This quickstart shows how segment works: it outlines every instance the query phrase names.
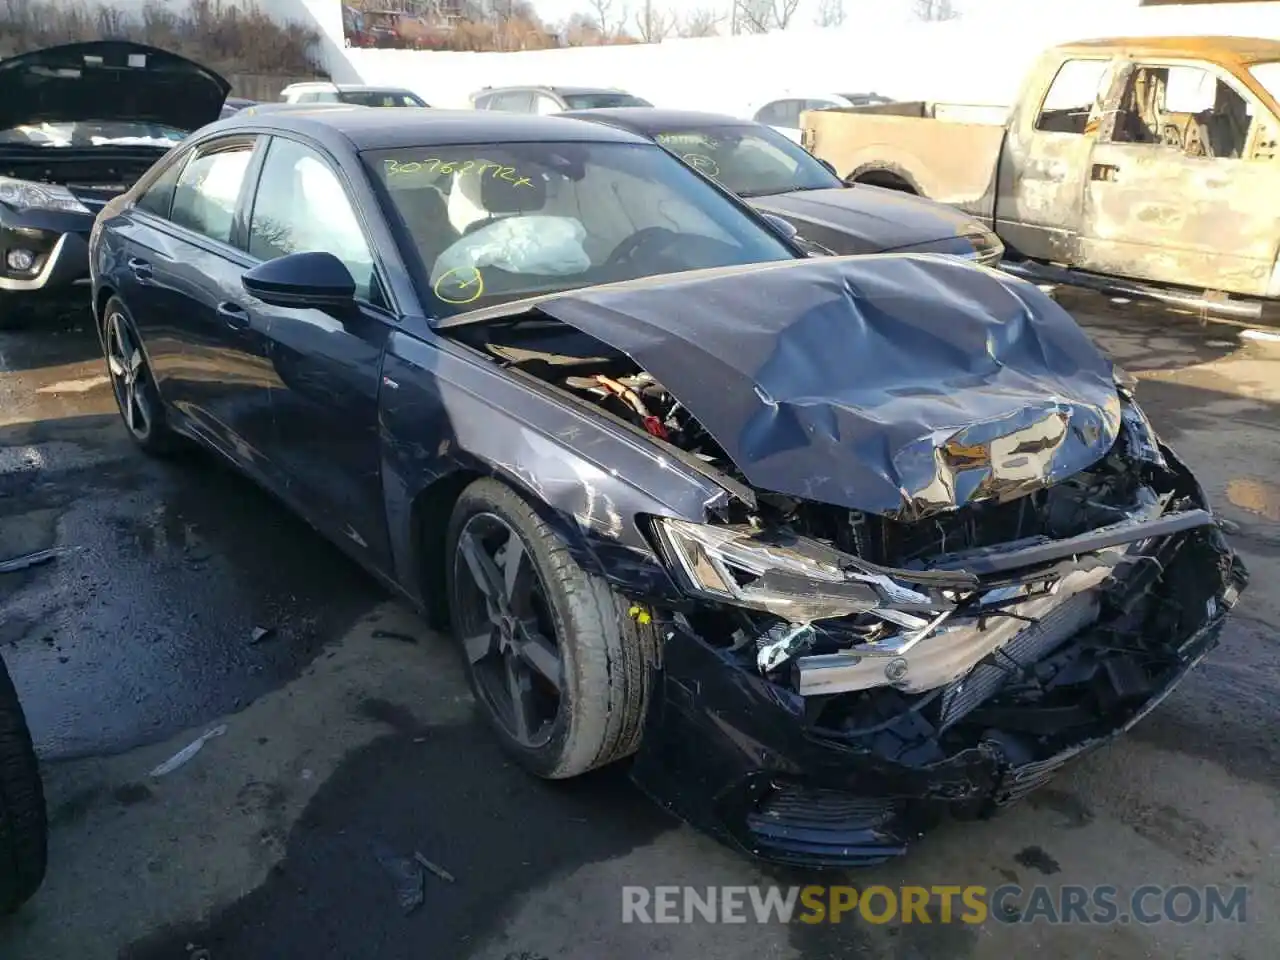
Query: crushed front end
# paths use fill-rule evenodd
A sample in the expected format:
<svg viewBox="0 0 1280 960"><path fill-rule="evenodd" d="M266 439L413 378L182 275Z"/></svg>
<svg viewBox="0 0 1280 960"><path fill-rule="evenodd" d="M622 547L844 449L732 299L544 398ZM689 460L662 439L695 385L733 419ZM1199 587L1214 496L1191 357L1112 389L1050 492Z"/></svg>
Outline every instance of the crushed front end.
<svg viewBox="0 0 1280 960"><path fill-rule="evenodd" d="M666 561L695 603L658 614L670 624L633 778L656 800L695 826L756 856L779 862L823 866L870 864L894 857L941 816L983 817L1031 792L1069 762L1131 727L1154 708L1216 644L1225 618L1247 583L1247 572L1219 531L1195 477L1155 437L1137 405L1125 397L1122 429L1108 455L1088 469L1036 492L912 519L891 519L792 499L762 497L759 513L736 525L654 521L655 538Z"/></svg>

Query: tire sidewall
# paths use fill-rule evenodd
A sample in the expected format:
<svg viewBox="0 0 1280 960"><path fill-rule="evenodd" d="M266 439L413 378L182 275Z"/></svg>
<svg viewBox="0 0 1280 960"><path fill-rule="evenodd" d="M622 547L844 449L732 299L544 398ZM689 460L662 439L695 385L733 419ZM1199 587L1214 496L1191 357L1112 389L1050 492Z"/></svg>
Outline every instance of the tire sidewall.
<svg viewBox="0 0 1280 960"><path fill-rule="evenodd" d="M113 295L108 300L103 310L101 324L104 355L104 363L108 364L107 370L122 426L137 445L149 452L166 452L171 448L172 438L168 425L165 408L154 381L151 365L142 340L131 314L121 298ZM152 417L147 436L141 437L129 427L121 399L116 390L115 378L111 373L109 366L110 338L109 317L118 313L137 347L143 354L147 375L141 388L145 393L152 410Z"/></svg>
<svg viewBox="0 0 1280 960"><path fill-rule="evenodd" d="M579 718L578 705L584 681L579 666L576 644L570 639L574 621L571 602L560 579L548 573L553 567L551 545L528 520L533 511L526 501L508 487L495 480L477 482L465 490L456 503L448 529L446 559L446 575L452 631L463 661L469 685L486 720L497 734L503 747L530 771L541 777L556 777L567 765L569 748L578 732L574 727ZM456 613L458 606L458 539L468 520L479 513L491 513L501 518L520 537L548 601L563 673L561 701L550 739L540 747L532 748L515 741L489 707L464 650Z"/></svg>

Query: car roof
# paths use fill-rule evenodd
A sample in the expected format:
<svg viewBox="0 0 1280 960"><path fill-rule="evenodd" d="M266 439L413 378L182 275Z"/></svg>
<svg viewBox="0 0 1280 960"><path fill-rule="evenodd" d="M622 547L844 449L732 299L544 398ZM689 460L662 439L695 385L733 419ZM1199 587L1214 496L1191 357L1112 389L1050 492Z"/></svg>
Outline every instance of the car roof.
<svg viewBox="0 0 1280 960"><path fill-rule="evenodd" d="M617 88L550 85L511 85L500 87L487 87L475 92L474 97L496 93L523 91L544 91L562 95L574 96L606 93L611 94L629 94L625 91Z"/></svg>
<svg viewBox="0 0 1280 960"><path fill-rule="evenodd" d="M208 129L230 132L243 128L272 129L310 136L322 142L345 140L359 150L512 142L596 142L647 143L645 139L631 133L604 125L554 117L466 110L446 110L431 108L401 108L394 111L377 110L354 105L346 108L330 105L323 109L306 109L261 113L246 118L237 113Z"/></svg>
<svg viewBox="0 0 1280 960"><path fill-rule="evenodd" d="M562 112L559 116L615 125L647 136L654 134L713 126L760 127L756 121L715 113L653 107L622 107L579 110Z"/></svg>
<svg viewBox="0 0 1280 960"><path fill-rule="evenodd" d="M1061 53L1124 53L1130 56L1163 56L1178 59L1203 59L1213 61L1232 61L1246 64L1280 59L1280 40L1247 37L1202 35L1204 36L1176 36L1109 38L1081 41L1059 45L1055 50Z"/></svg>

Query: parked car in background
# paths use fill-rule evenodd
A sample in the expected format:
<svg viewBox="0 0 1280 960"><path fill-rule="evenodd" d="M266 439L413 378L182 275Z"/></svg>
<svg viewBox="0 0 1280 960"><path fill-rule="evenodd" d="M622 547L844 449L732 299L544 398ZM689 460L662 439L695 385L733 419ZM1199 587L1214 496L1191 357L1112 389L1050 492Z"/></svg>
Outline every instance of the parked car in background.
<svg viewBox="0 0 1280 960"><path fill-rule="evenodd" d="M772 127L797 143L801 140L801 113L810 110L821 110L878 105L894 102L876 93L810 93L803 95L789 93L781 97L770 100L749 111L752 120Z"/></svg>
<svg viewBox="0 0 1280 960"><path fill-rule="evenodd" d="M224 103L221 112L221 118L225 118L245 108L256 105L257 101L242 98L228 97Z"/></svg>
<svg viewBox="0 0 1280 960"><path fill-rule="evenodd" d="M374 107L429 107L428 103L409 90L402 88L333 83L328 81L313 81L291 84L281 91L281 101L288 103L342 103Z"/></svg>
<svg viewBox="0 0 1280 960"><path fill-rule="evenodd" d="M95 318L123 422L134 442L159 454L192 437L255 479L454 635L478 708L513 759L537 777L564 779L634 754L630 776L670 810L746 852L789 864L862 865L895 856L944 815L983 816L1023 797L1067 764L1128 730L1164 699L1211 650L1248 580L1194 476L1157 437L1129 388L1071 316L1027 281L940 256L807 257L739 200L646 139L600 123L466 111L326 110L241 114L203 129L103 210L92 243Z"/></svg>
<svg viewBox="0 0 1280 960"><path fill-rule="evenodd" d="M364 48L376 46L376 38L373 33L366 29L363 11L343 3L342 10L344 41L345 47L359 47Z"/></svg>
<svg viewBox="0 0 1280 960"><path fill-rule="evenodd" d="M1000 263L1004 247L994 232L973 217L946 205L874 187L845 185L830 167L769 126L725 115L654 108L623 108L566 112L563 116L615 126L652 139L695 169L747 201L754 209L788 220L804 240L841 255L887 252L933 252L949 254L990 266Z"/></svg>
<svg viewBox="0 0 1280 960"><path fill-rule="evenodd" d="M0 324L18 323L29 315L25 308L44 298L62 299L77 284L88 280L87 243L96 214L109 199L123 192L156 161L191 132L218 119L231 84L197 63L159 49L126 41L95 41L42 49L0 61Z"/></svg>
<svg viewBox="0 0 1280 960"><path fill-rule="evenodd" d="M362 33L370 42L362 45L380 48L405 49L419 49L429 47L435 34L430 25L422 18L400 10L366 10L362 14Z"/></svg>
<svg viewBox="0 0 1280 960"><path fill-rule="evenodd" d="M521 87L485 88L470 97L474 109L515 113L548 115L574 110L614 107L651 107L648 101L618 89L554 86Z"/></svg>
<svg viewBox="0 0 1280 960"><path fill-rule="evenodd" d="M1274 39L1198 36L1107 39L1062 45L1045 52L1029 72L1012 110L920 101L873 108L806 113L804 146L856 181L894 187L955 205L994 227L1028 278L1094 287L1117 295L1146 296L1182 307L1251 320L1280 312L1280 42Z"/></svg>

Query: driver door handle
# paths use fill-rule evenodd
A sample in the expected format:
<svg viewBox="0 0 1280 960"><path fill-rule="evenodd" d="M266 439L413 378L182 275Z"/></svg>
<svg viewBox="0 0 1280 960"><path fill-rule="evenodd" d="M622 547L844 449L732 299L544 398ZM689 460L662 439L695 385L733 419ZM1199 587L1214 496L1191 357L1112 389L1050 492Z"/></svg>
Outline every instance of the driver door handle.
<svg viewBox="0 0 1280 960"><path fill-rule="evenodd" d="M227 301L219 304L217 308L217 312L227 326L240 331L248 328L250 324L250 315L245 308L235 303Z"/></svg>
<svg viewBox="0 0 1280 960"><path fill-rule="evenodd" d="M131 258L127 261L127 265L135 277L139 281L148 281L152 279L153 273L151 264L144 260L137 258Z"/></svg>

